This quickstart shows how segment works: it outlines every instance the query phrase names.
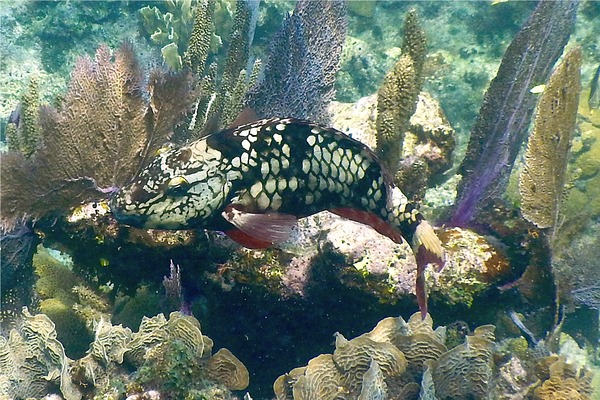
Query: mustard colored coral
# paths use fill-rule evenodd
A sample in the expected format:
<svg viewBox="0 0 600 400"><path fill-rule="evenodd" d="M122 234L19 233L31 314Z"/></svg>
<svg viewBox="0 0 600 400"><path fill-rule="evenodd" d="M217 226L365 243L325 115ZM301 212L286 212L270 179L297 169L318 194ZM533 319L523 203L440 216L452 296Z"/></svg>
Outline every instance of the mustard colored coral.
<svg viewBox="0 0 600 400"><path fill-rule="evenodd" d="M549 228L557 225L559 206L562 199L567 167L568 156L576 120L579 97L581 88L580 81L580 71L582 59L582 53L580 47L568 52L564 59L551 76L539 101L535 118L533 130L529 137L525 157L525 165L520 177L519 187L521 195L521 209L525 218L540 228Z"/></svg>

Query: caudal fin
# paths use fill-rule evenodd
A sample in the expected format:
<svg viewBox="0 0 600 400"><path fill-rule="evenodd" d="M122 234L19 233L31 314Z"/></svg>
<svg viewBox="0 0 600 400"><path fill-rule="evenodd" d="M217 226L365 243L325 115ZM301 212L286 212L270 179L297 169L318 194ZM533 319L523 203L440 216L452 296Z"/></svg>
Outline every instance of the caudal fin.
<svg viewBox="0 0 600 400"><path fill-rule="evenodd" d="M430 224L423 219L416 228L413 238L413 248L416 259L417 265L416 291L417 299L422 318L424 319L427 314L427 296L424 272L427 265L433 263L438 265L438 271L442 269L444 265L444 251L440 240Z"/></svg>

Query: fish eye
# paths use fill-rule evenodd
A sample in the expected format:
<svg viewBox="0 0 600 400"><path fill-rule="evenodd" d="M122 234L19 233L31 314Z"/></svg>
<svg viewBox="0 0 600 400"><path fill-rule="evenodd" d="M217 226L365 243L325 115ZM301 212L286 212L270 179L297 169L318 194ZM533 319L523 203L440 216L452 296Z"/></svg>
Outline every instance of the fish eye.
<svg viewBox="0 0 600 400"><path fill-rule="evenodd" d="M190 185L188 181L182 176L178 176L169 180L168 184L167 182L166 194L171 195L180 195L185 193L188 189Z"/></svg>

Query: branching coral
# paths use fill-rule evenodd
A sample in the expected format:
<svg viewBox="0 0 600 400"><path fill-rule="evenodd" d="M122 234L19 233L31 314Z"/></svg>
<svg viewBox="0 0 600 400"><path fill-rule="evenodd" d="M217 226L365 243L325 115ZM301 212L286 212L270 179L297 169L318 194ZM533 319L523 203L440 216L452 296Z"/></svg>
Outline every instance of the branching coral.
<svg viewBox="0 0 600 400"><path fill-rule="evenodd" d="M185 65L190 68L192 72L200 76L203 73L211 42L211 38L214 30L213 21L212 19L215 5L214 0L206 0L198 3L194 10L193 21L193 27L191 32L187 49L184 58Z"/></svg>
<svg viewBox="0 0 600 400"><path fill-rule="evenodd" d="M394 174L397 170L401 155L405 129L408 129L410 116L416 111L417 100L423 81L423 68L426 52L426 41L424 33L418 23L414 8L406 16L404 27L404 42L402 46L403 54L392 70L387 74L378 92L377 111L377 151L382 160Z"/></svg>
<svg viewBox="0 0 600 400"><path fill-rule="evenodd" d="M7 130L7 138L9 150L20 152L29 158L35 153L40 135L39 116L39 87L36 79L32 79L30 83L28 91L22 96L20 106L16 113L18 114L18 120L14 123L9 123L9 127Z"/></svg>
<svg viewBox="0 0 600 400"><path fill-rule="evenodd" d="M198 3L194 13L194 24L184 62L199 79L201 83L200 96L196 99L195 110L189 125L189 131L180 132L176 136L178 141L182 141L192 138L196 138L224 127L234 121L242 107L242 100L244 95L256 81L260 64L259 62L249 62L249 50L257 18L258 8L258 2L240 1L236 3L233 24L231 28L229 46L225 61L219 62L218 58L213 61L209 59L210 44L215 31L214 20L216 12L215 0L205 0Z"/></svg>
<svg viewBox="0 0 600 400"><path fill-rule="evenodd" d="M71 84L59 110L47 106L40 110L41 139L31 160L26 159L23 153L14 151L2 155L2 165L3 189L0 198L3 204L1 217L5 223L23 215L38 218L53 212L63 212L78 204L101 196L98 190L105 191L109 188L121 185L130 179L145 162L167 138L189 108L193 98L192 81L187 75L172 75L156 71L150 77L148 91L144 90L143 70L138 66L131 46L125 45L112 56L110 50L103 45L97 52L95 60L84 58L79 60L73 72Z"/></svg>

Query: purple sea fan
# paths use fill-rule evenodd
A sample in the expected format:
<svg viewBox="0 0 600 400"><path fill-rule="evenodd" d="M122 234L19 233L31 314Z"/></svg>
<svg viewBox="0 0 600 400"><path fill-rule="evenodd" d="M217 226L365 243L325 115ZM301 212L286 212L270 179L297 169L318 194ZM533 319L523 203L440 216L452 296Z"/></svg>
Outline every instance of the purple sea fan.
<svg viewBox="0 0 600 400"><path fill-rule="evenodd" d="M87 57L79 59L73 71L70 86L58 109L48 106L42 107L38 113L42 135L31 160L16 151L3 154L1 159L2 189L0 196L2 204L1 219L4 226L10 226L10 221L25 215L36 219L52 213L60 213L83 202L100 198L106 193L130 180L164 142L191 106L194 96L193 81L189 75L154 71L151 75L146 90L143 71L138 64L131 45L124 45L113 54L106 45L99 48L93 60Z"/></svg>
<svg viewBox="0 0 600 400"><path fill-rule="evenodd" d="M253 108L260 117L271 117L275 116L300 118L322 123L328 123L326 108L334 96L335 75L340 66L341 52L345 39L347 26L345 1L337 0L302 0L297 3L293 14L285 19L283 26L271 42L268 61L261 79L247 94L244 105Z"/></svg>
<svg viewBox="0 0 600 400"><path fill-rule="evenodd" d="M530 89L546 82L556 61L560 57L573 29L578 1L558 0L556 1L540 1L536 9L523 26L506 51L497 74L487 91L479 115L472 130L466 156L459 169L463 179L458 189L458 195L452 221L453 225L464 226L474 217L481 203L502 193L505 189L515 159L525 139L537 99Z"/></svg>

